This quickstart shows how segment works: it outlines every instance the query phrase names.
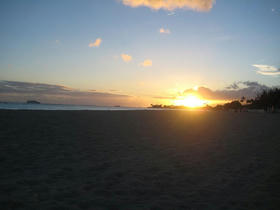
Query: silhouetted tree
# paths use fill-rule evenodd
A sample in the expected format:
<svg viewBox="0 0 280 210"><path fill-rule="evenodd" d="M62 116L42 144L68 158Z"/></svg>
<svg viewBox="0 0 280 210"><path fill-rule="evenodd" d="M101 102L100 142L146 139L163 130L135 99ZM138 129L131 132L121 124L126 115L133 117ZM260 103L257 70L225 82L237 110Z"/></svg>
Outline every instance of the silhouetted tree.
<svg viewBox="0 0 280 210"><path fill-rule="evenodd" d="M151 103L151 108L163 108L162 104L154 104L156 105L152 104Z"/></svg>
<svg viewBox="0 0 280 210"><path fill-rule="evenodd" d="M235 111L243 109L242 108L242 104L237 100L235 101L233 101L229 103L226 103L224 106L224 108L228 110L231 109L235 110Z"/></svg>
<svg viewBox="0 0 280 210"><path fill-rule="evenodd" d="M220 111L224 110L224 106L222 105L218 105L220 104L216 105L213 109L215 111Z"/></svg>
<svg viewBox="0 0 280 210"><path fill-rule="evenodd" d="M246 98L243 96L242 96L240 100L241 104L242 103L244 102Z"/></svg>
<svg viewBox="0 0 280 210"><path fill-rule="evenodd" d="M274 111L277 107L279 110L280 106L280 89L278 88L273 88L275 89L264 90L260 93L259 93L255 99L255 100L252 101L251 108L263 109L266 111Z"/></svg>
<svg viewBox="0 0 280 210"><path fill-rule="evenodd" d="M254 101L254 99L247 99L246 102L246 104L252 104Z"/></svg>

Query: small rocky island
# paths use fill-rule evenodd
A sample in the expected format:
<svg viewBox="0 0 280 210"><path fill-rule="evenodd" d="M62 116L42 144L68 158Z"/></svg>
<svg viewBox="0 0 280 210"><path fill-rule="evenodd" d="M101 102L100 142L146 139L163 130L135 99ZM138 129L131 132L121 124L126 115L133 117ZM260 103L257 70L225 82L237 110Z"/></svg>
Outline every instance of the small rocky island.
<svg viewBox="0 0 280 210"><path fill-rule="evenodd" d="M25 103L30 104L39 104L41 103L35 100L27 100L27 102Z"/></svg>

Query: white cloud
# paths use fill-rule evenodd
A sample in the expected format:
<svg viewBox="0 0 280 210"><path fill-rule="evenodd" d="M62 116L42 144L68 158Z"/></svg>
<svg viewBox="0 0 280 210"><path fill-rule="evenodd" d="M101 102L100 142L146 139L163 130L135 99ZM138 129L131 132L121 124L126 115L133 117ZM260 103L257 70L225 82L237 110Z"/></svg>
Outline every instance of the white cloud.
<svg viewBox="0 0 280 210"><path fill-rule="evenodd" d="M152 64L152 60L146 59L148 60L144 60L140 65L144 67L148 67L152 66L153 62Z"/></svg>
<svg viewBox="0 0 280 210"><path fill-rule="evenodd" d="M280 69L277 68L273 66L267 65L263 65L253 64L255 65L251 65L259 69L257 72L258 74L270 76L275 76L280 75Z"/></svg>
<svg viewBox="0 0 280 210"><path fill-rule="evenodd" d="M163 34L170 34L171 33L169 29L160 28L159 32Z"/></svg>
<svg viewBox="0 0 280 210"><path fill-rule="evenodd" d="M176 14L176 13L172 11L173 12L171 12L166 15L171 16L172 16Z"/></svg>
<svg viewBox="0 0 280 210"><path fill-rule="evenodd" d="M280 75L280 71L273 72L272 70L271 72L265 71L267 72L261 71L257 71L258 75L259 74L270 76L275 76Z"/></svg>
<svg viewBox="0 0 280 210"><path fill-rule="evenodd" d="M130 62L132 60L132 56L131 56L127 54L121 54L121 58L122 58L124 62Z"/></svg>
<svg viewBox="0 0 280 210"><path fill-rule="evenodd" d="M254 64L253 66L261 70L262 71L277 71L278 69L276 67L268 65L262 65Z"/></svg>
<svg viewBox="0 0 280 210"><path fill-rule="evenodd" d="M122 0L122 4L133 7L137 7L144 6L148 7L152 9L159 10L159 9L172 10L180 8L181 9L191 9L201 11L208 11L212 8L215 1L216 0Z"/></svg>
<svg viewBox="0 0 280 210"><path fill-rule="evenodd" d="M101 45L102 39L100 38L98 38L94 41L96 42L90 42L88 46L91 48L92 47L99 47Z"/></svg>

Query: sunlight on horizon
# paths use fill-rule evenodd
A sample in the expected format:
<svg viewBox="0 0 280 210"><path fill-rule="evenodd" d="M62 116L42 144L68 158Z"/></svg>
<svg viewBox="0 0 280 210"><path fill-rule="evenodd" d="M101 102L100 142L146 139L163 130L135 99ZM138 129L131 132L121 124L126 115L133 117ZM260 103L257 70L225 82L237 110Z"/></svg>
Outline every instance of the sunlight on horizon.
<svg viewBox="0 0 280 210"><path fill-rule="evenodd" d="M191 108L197 108L202 107L207 104L207 101L206 101L202 99L196 95L192 94L187 94L189 95L183 96L177 97L179 98L173 101L174 105L179 106L185 106Z"/></svg>

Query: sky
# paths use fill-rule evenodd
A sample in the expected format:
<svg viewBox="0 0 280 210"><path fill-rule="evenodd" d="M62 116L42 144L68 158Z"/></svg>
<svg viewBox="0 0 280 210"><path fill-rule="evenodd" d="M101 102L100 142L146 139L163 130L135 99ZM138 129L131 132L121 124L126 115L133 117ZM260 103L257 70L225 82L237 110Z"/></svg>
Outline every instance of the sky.
<svg viewBox="0 0 280 210"><path fill-rule="evenodd" d="M41 100L46 103L59 103L105 105L146 106L152 103L168 104L193 90L198 91L200 96L210 100L228 100L237 98L242 94L250 98L261 88L280 86L280 0L274 0L179 0L74 0L24 0L0 1L0 101L23 101L31 99ZM208 94L204 94L207 88Z"/></svg>

